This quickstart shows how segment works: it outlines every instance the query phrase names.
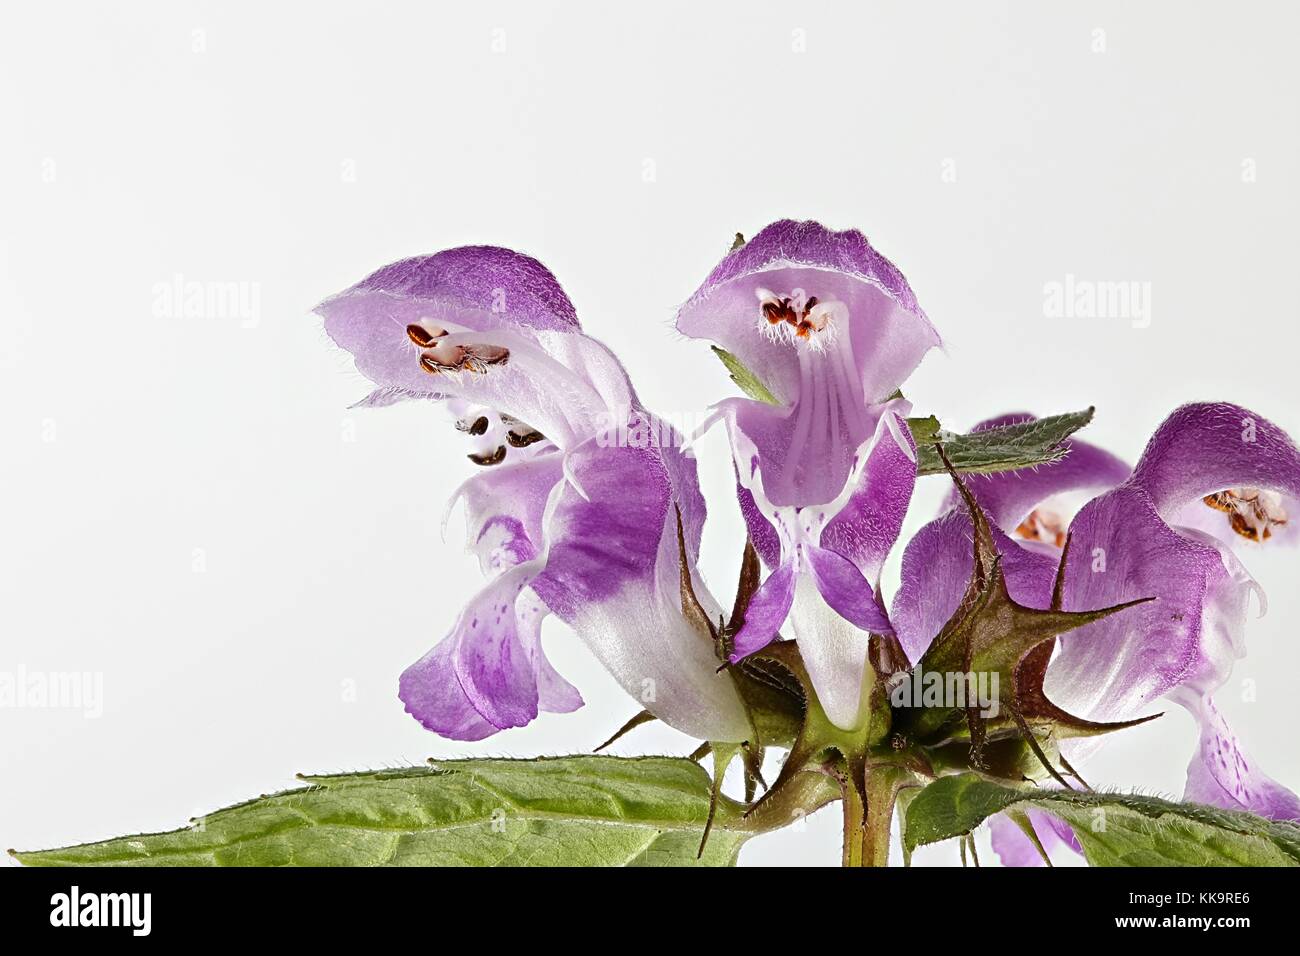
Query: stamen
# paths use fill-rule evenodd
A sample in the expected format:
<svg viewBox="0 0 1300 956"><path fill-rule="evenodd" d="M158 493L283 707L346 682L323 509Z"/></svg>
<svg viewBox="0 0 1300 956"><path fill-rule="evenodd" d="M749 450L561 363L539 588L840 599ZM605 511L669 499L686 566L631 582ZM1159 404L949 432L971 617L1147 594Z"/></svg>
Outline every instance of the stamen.
<svg viewBox="0 0 1300 956"><path fill-rule="evenodd" d="M480 416L471 422L459 421L455 424L457 429L463 431L472 436L480 436L486 433L489 427L489 419L485 416Z"/></svg>
<svg viewBox="0 0 1300 956"><path fill-rule="evenodd" d="M507 433L506 437L508 442L512 447L519 448L527 447L539 441L544 440L545 436L540 432L535 430L521 431L510 429Z"/></svg>
<svg viewBox="0 0 1300 956"><path fill-rule="evenodd" d="M1275 493L1251 487L1229 489L1207 496L1203 500L1208 507L1227 513L1230 526L1234 532L1252 541L1259 542L1272 538L1272 528L1287 525L1288 515L1282 504L1280 496Z"/></svg>
<svg viewBox="0 0 1300 956"><path fill-rule="evenodd" d="M447 334L445 329L437 328L430 330L418 324L411 324L406 326L406 334L413 343L422 348L429 348L443 335Z"/></svg>
<svg viewBox="0 0 1300 956"><path fill-rule="evenodd" d="M1049 509L1039 508L1028 514L1015 530L1015 534L1027 540L1051 544L1059 548L1063 548L1067 537L1066 527L1062 516Z"/></svg>
<svg viewBox="0 0 1300 956"><path fill-rule="evenodd" d="M505 460L507 452L506 447L502 445L492 452L488 454L478 454L472 453L467 455L470 461L481 466L490 466L498 464Z"/></svg>
<svg viewBox="0 0 1300 956"><path fill-rule="evenodd" d="M489 366L506 364L510 355L510 351L502 346L466 344L452 344L444 340L434 340L434 344L420 355L420 366L426 371L434 374L445 371L456 371L465 370L477 373L485 373Z"/></svg>
<svg viewBox="0 0 1300 956"><path fill-rule="evenodd" d="M848 313L843 304L834 300L824 302L816 296L806 296L804 290L796 288L787 295L780 295L759 287L755 292L760 304L760 314L767 324L760 326L772 341L786 340L790 342L803 343L816 350L825 349L834 330L834 320L837 315Z"/></svg>
<svg viewBox="0 0 1300 956"><path fill-rule="evenodd" d="M473 362L482 366L500 365L508 362L510 354L508 349L500 346L488 345L466 345L463 350Z"/></svg>

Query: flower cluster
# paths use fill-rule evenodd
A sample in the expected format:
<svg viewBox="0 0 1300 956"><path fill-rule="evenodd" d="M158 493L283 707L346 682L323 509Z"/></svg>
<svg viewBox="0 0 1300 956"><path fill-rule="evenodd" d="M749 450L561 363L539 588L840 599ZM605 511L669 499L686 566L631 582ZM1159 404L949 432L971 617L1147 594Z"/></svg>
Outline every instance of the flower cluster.
<svg viewBox="0 0 1300 956"><path fill-rule="evenodd" d="M1046 743L1073 775L1105 732L1147 716L1161 697L1180 703L1198 720L1201 740L1188 769L1186 799L1300 821L1300 800L1253 764L1213 703L1241 654L1250 596L1264 597L1237 556L1243 549L1294 540L1300 453L1283 429L1251 410L1224 403L1185 405L1160 424L1135 467L1078 439L1064 439L1054 460L1034 467L975 474L949 464L956 485L945 509L903 546L901 586L888 602L880 589L881 568L897 542L917 478L921 436L900 388L928 351L942 342L902 274L855 230L834 232L814 222L779 221L729 251L679 310L675 327L687 337L710 340L761 386L759 396L723 399L708 420L726 427L750 546L740 592L727 614L695 568L706 515L693 457L672 427L643 406L616 356L584 331L557 279L536 259L497 247L463 247L393 263L319 305L326 329L376 387L363 406L427 399L451 410L477 471L454 492L486 580L432 650L401 674L399 695L412 717L437 734L470 741L583 705L579 692L548 663L539 640L544 617L558 616L652 716L715 747L775 743L749 667L779 643L798 657L803 692L839 735L925 751L915 764L937 774L939 749L957 738L970 744L972 767L989 770L981 743L998 738L1000 724L961 724L880 718L879 697L891 677L940 658L984 573L979 543L984 538L1010 607L1034 614L1035 639L1012 663L1021 690L1006 698L1012 734L1024 731L1038 754ZM994 844L1007 863L1038 860L1022 827L997 818ZM1035 421L1013 413L984 421L972 435ZM1047 818L1034 818L1041 840L1074 838Z"/></svg>

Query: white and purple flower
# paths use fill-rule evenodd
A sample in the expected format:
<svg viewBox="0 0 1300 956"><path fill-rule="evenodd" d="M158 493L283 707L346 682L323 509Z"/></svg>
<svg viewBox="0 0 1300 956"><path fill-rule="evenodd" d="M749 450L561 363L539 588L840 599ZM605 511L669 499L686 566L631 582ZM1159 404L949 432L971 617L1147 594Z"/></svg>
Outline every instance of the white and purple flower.
<svg viewBox="0 0 1300 956"><path fill-rule="evenodd" d="M471 545L478 553L489 583L466 605L448 636L402 675L399 694L414 717L439 735L472 740L530 722L540 710L566 712L581 706L581 697L547 662L540 644L541 622L549 611L570 625L628 692L664 721L695 737L738 742L751 736L749 720L729 675L717 673L714 644L683 615L677 521L679 512L689 572L700 599L715 607L693 570L706 513L693 462L669 441L636 446L608 442L610 423L628 426L619 433L671 434L640 405L621 365L605 346L582 333L574 309L552 274L533 258L497 247L464 247L389 265L317 307L332 338L354 355L358 369L379 387L362 404L381 405L410 398L454 401L462 413L461 426L477 443L469 457L489 469L461 485Z"/></svg>
<svg viewBox="0 0 1300 956"><path fill-rule="evenodd" d="M939 338L901 273L856 230L833 232L818 223L783 220L772 224L726 255L677 315L677 329L688 336L709 339L733 354L769 388L778 405L736 397L716 406L727 424L738 480L738 493L752 542L771 572L756 594L734 639L733 662L764 647L790 617L801 654L828 716L846 729L859 723L869 633L889 633L889 621L875 594L880 569L900 530L916 476L914 445L904 419L911 407L895 393Z"/></svg>
<svg viewBox="0 0 1300 956"><path fill-rule="evenodd" d="M899 387L939 338L902 275L856 231L832 232L813 222L780 221L728 253L677 315L678 330L724 347L766 387L775 402L733 398L716 405L714 419L727 422L741 512L752 544L735 611L726 619L695 569L706 512L694 465L675 432L641 405L620 362L584 331L556 278L535 259L497 247L466 247L392 264L318 306L327 330L376 387L361 405L428 399L451 408L479 471L454 492L487 582L464 606L447 636L400 676L400 698L423 726L452 738L474 740L583 704L579 692L555 671L542 651L542 623L551 614L565 622L644 709L689 735L722 744L757 743L755 706L740 691L765 673L748 660L789 624L810 692L843 739L869 738L872 634L895 637L891 674L920 658L966 605L975 557L971 511L955 489L940 515L917 532L903 553L901 585L887 613L879 587L881 567L897 541L917 476L916 447ZM1080 627L1033 644L1060 727L1061 752L1079 761L1106 730L1135 721L1162 697L1177 701L1197 717L1201 740L1188 771L1185 799L1300 821L1300 798L1263 773L1241 748L1212 701L1243 649L1249 594L1262 595L1233 549L1296 540L1300 452L1282 429L1238 405L1196 404L1177 409L1158 429L1135 468L1084 441L1066 440L1062 459L1039 467L964 477L965 486L988 520L1003 596L1023 612L1110 610ZM1012 819L993 819L994 846L1007 863L1035 863L1040 853ZM1028 818L1042 844L1079 845L1067 826L1034 810ZM975 432L1033 419L1019 413L984 422Z"/></svg>
<svg viewBox="0 0 1300 956"><path fill-rule="evenodd" d="M1300 493L1300 454L1285 432L1257 414L1231 404L1184 405L1159 426L1133 472L1110 454L1076 440L1063 461L1033 470L967 477L967 485L989 518L1010 594L1025 606L1048 608L1068 526L1070 553L1062 583L1062 608L1070 611L1156 598L1061 636L1045 677L1049 696L1066 709L1093 721L1127 721L1143 715L1161 697L1183 704L1200 724L1200 742L1188 769L1185 799L1287 820L1300 820L1300 799L1262 772L1247 756L1213 704L1212 693L1227 680L1233 662L1245 653L1244 632L1250 593L1262 594L1228 543L1289 538L1287 509ZM944 514L921 529L909 542L903 558L902 583L892 605L891 620L907 654L916 660L955 610L971 574L971 519L954 499ZM1041 857L1016 824L1000 816L992 821L994 844L1004 861L1019 866L1041 862ZM1064 826L1042 817L1033 823L1041 839L1078 845ZM1091 737L1064 742L1072 760L1084 758L1102 739ZM1067 522L1068 498L1098 492ZM981 428L1030 418L1019 414L984 423Z"/></svg>

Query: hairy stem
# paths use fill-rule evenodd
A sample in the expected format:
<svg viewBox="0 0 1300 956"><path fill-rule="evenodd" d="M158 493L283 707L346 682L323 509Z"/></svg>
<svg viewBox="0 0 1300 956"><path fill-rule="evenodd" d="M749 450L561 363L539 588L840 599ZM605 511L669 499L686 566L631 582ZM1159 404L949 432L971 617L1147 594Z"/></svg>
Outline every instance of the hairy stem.
<svg viewBox="0 0 1300 956"><path fill-rule="evenodd" d="M867 767L858 786L846 779L843 788L844 824L843 865L847 867L884 867L888 865L892 821L897 796L909 775L899 768L888 766Z"/></svg>

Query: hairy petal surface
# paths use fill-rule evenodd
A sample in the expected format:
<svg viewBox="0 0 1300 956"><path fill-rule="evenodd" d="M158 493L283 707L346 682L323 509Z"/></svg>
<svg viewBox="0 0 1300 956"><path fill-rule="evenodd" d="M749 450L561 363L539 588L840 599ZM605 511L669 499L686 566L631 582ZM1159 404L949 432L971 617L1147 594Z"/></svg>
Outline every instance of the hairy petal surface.
<svg viewBox="0 0 1300 956"><path fill-rule="evenodd" d="M1240 486L1295 495L1300 488L1300 456L1290 438L1273 423L1239 406L1218 403L1183 406L1170 415L1155 433L1129 481L1086 505L1072 524L1072 544L1088 557L1067 569L1065 599L1067 610L1147 597L1157 599L1063 636L1047 676L1047 690L1067 707L1095 719L1123 719L1136 716L1158 697L1169 696L1189 709L1201 726L1200 742L1188 774L1188 794L1194 799L1290 819L1298 805L1296 797L1251 763L1213 705L1210 695L1227 680L1235 660L1245 655L1245 626L1251 593L1264 609L1263 593L1221 536L1168 523L1205 495ZM1086 754L1089 744L1080 743L1074 756Z"/></svg>
<svg viewBox="0 0 1300 956"><path fill-rule="evenodd" d="M865 402L879 402L896 390L929 349L940 344L939 336L920 308L905 278L891 262L875 250L858 230L833 231L813 221L780 220L764 228L748 242L726 255L678 313L677 328L687 337L711 339L738 357L784 402L794 402L800 390L800 366L794 349L761 333L758 290L765 289L784 294L799 288L826 301L843 303L852 322L853 349L850 358Z"/></svg>
<svg viewBox="0 0 1300 956"><path fill-rule="evenodd" d="M387 266L315 307L332 339L353 355L358 370L380 388L363 403L378 406L410 398L444 399L454 397L495 409L537 429L562 447L572 447L593 433L612 410L625 411L636 399L616 358L602 344L581 333L573 307L552 274L535 259L507 249L473 245L409 259ZM487 358L451 369L429 371L421 356L461 356L467 351ZM434 348L415 343L410 329L422 329Z"/></svg>
<svg viewBox="0 0 1300 956"><path fill-rule="evenodd" d="M748 719L729 675L716 673L719 665L710 636L694 630L682 612L673 490L677 482L695 486L692 463L680 457L670 466L659 448L607 447L593 441L571 454L570 471L585 496L570 484L563 489L551 523L551 547L547 566L532 585L548 606L576 632L626 691L662 720L689 735L717 741L742 741L751 737Z"/></svg>

